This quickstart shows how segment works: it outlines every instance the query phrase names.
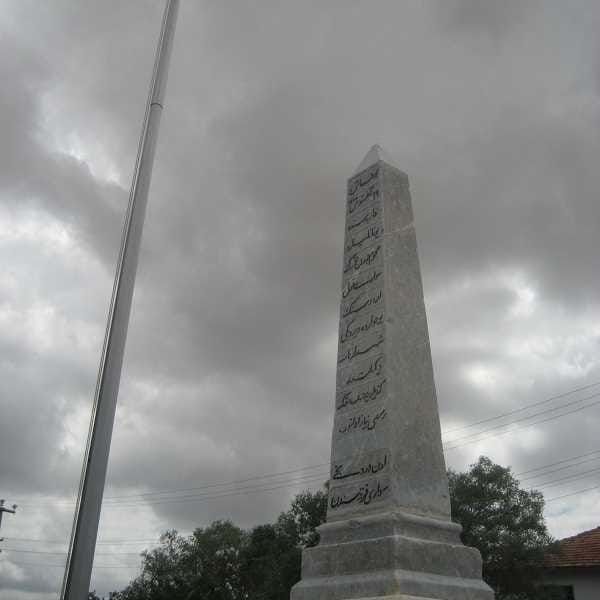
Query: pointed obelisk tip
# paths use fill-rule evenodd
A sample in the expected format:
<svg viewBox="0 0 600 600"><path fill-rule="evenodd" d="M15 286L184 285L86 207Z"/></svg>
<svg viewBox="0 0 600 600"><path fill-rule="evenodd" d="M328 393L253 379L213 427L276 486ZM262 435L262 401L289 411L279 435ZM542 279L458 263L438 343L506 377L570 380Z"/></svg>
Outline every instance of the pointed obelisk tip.
<svg viewBox="0 0 600 600"><path fill-rule="evenodd" d="M360 173L379 161L383 161L392 166L398 169L396 163L384 149L380 145L376 144L372 146L354 172L353 175Z"/></svg>

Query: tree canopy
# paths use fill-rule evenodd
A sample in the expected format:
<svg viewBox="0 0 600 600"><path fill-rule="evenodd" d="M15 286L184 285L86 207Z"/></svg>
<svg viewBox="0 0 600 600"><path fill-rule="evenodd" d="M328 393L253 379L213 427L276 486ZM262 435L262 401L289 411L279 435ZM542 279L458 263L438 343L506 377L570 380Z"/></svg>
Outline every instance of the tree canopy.
<svg viewBox="0 0 600 600"><path fill-rule="evenodd" d="M189 537L180 536L173 530L162 535L160 546L142 554L142 573L122 591L113 597L118 600L289 600L290 589L300 578L301 553L303 548L316 545L319 539L316 527L325 521L327 501L326 491L315 492L305 491L295 497L288 510L280 514L273 524L260 525L246 532L229 521L217 521L205 528L199 528ZM463 526L462 536L464 544L478 548L482 555L484 580L495 589L497 600L538 600L539 596L536 586L536 573L551 542L543 517L544 500L540 492L523 490L509 469L493 463L490 459L482 457L464 473L448 472L453 519Z"/></svg>
<svg viewBox="0 0 600 600"><path fill-rule="evenodd" d="M274 524L260 525L249 531L244 531L229 521L217 521L205 528L200 528L186 538L171 530L162 536L160 546L142 554L142 573L122 591L116 594L115 600L288 600L291 586L299 580L302 548L318 543L318 534L315 529L325 518L327 497L325 492L303 492L295 497L288 511L282 513Z"/></svg>
<svg viewBox="0 0 600 600"><path fill-rule="evenodd" d="M482 555L484 580L495 590L497 598L512 598L533 599L539 596L537 586L544 554L548 551L553 541L547 530L543 515L544 499L541 492L524 490L508 468L495 464L488 457L482 457L464 473L448 472L452 513L452 519L463 526L462 539L465 545L477 548Z"/></svg>

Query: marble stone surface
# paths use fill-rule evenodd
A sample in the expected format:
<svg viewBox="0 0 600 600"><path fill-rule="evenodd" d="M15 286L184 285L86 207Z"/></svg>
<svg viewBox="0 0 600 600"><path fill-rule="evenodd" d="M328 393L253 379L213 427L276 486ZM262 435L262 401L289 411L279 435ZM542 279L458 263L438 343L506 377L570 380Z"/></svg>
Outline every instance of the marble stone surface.
<svg viewBox="0 0 600 600"><path fill-rule="evenodd" d="M327 520L320 528L320 544L303 552L301 581L292 589L291 600L396 599L493 600L493 593L481 578L481 561L478 551L461 545L460 527L450 521L450 506L421 278L408 177L393 165L377 145L366 154L356 173L348 180L334 415Z"/></svg>

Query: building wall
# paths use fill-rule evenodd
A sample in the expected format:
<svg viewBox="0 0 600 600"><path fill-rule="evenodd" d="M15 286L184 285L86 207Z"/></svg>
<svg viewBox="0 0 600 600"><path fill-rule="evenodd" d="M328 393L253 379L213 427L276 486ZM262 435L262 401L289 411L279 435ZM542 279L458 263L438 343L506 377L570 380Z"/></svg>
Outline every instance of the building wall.
<svg viewBox="0 0 600 600"><path fill-rule="evenodd" d="M589 568L587 569L576 569L570 570L560 569L544 577L544 581L549 584L560 585L572 585L574 593L574 600L600 600L600 568Z"/></svg>

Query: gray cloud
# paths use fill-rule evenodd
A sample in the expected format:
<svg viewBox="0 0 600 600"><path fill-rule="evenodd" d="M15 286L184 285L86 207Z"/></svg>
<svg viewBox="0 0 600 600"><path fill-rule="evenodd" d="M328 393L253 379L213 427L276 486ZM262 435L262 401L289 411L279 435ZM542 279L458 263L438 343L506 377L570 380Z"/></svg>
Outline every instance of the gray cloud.
<svg viewBox="0 0 600 600"><path fill-rule="evenodd" d="M537 401L598 379L599 304L593 257L600 216L596 201L599 110L594 5L584 3L567 18L553 3L382 3L376 12L358 3L332 2L325 5L266 3L250 8L182 3L144 237L106 493L131 506L104 506L100 538L149 539L170 526L186 532L215 518L231 518L246 526L273 519L302 484L268 493L152 505L133 494L189 488L327 462L333 399L345 180L373 142L384 144L411 180L440 408L445 427L453 428ZM161 11L161 2L89 4L8 2L0 47L0 75L12 85L0 88L0 219L7 272L0 276L0 391L10 418L0 422L0 468L4 495L23 504L17 516L2 522L4 536L66 541L85 437L119 237ZM520 432L447 451L448 464L461 468L483 453L520 471L593 450L598 410L589 409ZM11 598L50 598L60 583L60 569L18 570L18 557L7 552L0 568L0 585ZM558 536L594 526L594 493L548 505L549 525ZM99 592L122 586L136 570L98 568L93 581ZM546 490L548 497L594 485L594 475ZM118 560L101 553L96 562L101 568ZM118 544L102 552L124 551Z"/></svg>
<svg viewBox="0 0 600 600"><path fill-rule="evenodd" d="M504 2L478 2L474 0L449 0L451 1L438 4L440 21L448 27L464 33L479 33L489 37L495 41L501 41L516 30L527 25L533 16L540 16L541 3L537 0L528 0L524 2L516 0L508 0Z"/></svg>

